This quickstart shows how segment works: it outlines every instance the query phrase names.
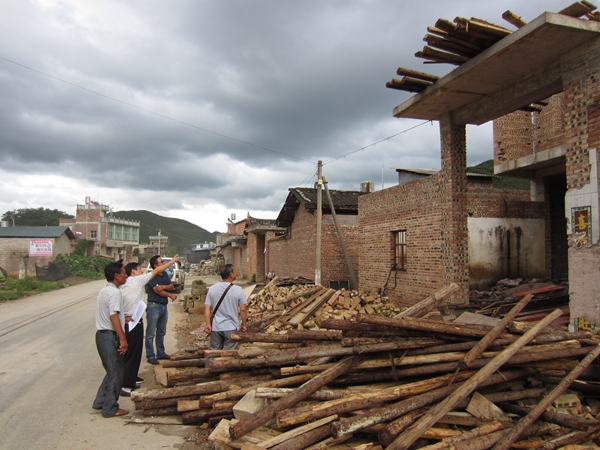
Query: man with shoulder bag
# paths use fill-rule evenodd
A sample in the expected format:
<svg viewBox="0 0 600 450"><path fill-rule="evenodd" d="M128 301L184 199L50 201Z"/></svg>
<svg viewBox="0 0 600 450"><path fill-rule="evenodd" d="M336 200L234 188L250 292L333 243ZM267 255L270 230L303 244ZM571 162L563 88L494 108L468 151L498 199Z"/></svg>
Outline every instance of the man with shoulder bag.
<svg viewBox="0 0 600 450"><path fill-rule="evenodd" d="M236 270L232 264L226 264L221 270L220 274L223 281L210 287L206 296L204 312L206 325L205 328L206 333L210 335L209 349L213 350L226 349L237 349L238 342L231 342L230 337L232 331L247 331L247 300L241 287L233 284L237 277ZM240 328L239 320L240 315L242 320Z"/></svg>

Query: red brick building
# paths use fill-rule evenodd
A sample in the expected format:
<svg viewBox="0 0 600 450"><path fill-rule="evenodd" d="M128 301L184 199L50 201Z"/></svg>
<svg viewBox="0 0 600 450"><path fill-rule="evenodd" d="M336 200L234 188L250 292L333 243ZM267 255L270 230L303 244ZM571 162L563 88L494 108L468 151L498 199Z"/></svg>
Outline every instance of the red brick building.
<svg viewBox="0 0 600 450"><path fill-rule="evenodd" d="M443 77L423 86L423 90L395 108L393 116L440 121L442 169L438 181L441 229L441 283L457 282L463 288L460 294L465 295L469 284L468 217L469 202L467 179L465 172L466 158L465 125L496 120L494 154L496 174L525 177L532 180L532 202L547 205L549 226L544 231L547 244L548 275L562 278L568 273L572 329L583 320L593 326L600 324L600 254L598 239L600 230L598 184L598 148L600 144L600 85L600 22L585 19L585 12L571 13L568 7L563 14L547 12L496 41L474 57L461 59L459 67Z"/></svg>
<svg viewBox="0 0 600 450"><path fill-rule="evenodd" d="M317 188L289 188L289 194L275 222L277 226L287 230L267 238L267 270L281 277L302 277L311 280L315 279L316 256ZM337 288L338 284L347 286L350 276L333 219L325 195L323 195L322 243L321 248L321 284L327 286L331 281ZM359 272L359 256L358 198L365 193L358 191L346 191L330 190L335 210L349 255L356 273Z"/></svg>
<svg viewBox="0 0 600 450"><path fill-rule="evenodd" d="M442 178L438 170L397 169L401 183L396 186L363 196L359 200L360 251L359 262L361 268L359 282L361 290L383 292L401 305L411 305L445 286L443 275L442 244L442 214L446 207L441 187ZM535 246L525 247L534 242L534 235L544 228L546 209L544 204L529 202L529 191L513 189L497 189L492 186L492 177L478 174L467 174L467 202L469 258L468 272L470 288L487 288L499 279L509 276L522 276L529 271L532 275L544 276L546 271L544 239ZM520 272L511 271L511 261L520 260L531 261L533 254L537 254L537 265L522 263ZM519 251L510 252L511 247L517 247L517 232L523 242ZM464 301L462 297L457 302Z"/></svg>

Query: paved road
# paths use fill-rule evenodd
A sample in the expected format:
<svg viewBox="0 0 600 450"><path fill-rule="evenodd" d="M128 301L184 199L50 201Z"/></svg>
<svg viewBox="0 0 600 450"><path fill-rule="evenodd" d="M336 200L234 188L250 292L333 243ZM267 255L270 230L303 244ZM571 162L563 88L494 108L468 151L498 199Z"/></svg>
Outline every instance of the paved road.
<svg viewBox="0 0 600 450"><path fill-rule="evenodd" d="M153 427L138 425L124 425L126 420L134 418L144 419L134 408L129 398L120 398L121 406L132 411L132 416L105 419L91 407L95 394L104 374L94 343L95 328L94 323L95 297L106 281L96 281L19 300L0 303L0 449L32 448L56 449L157 448L181 448L186 428L180 425ZM163 418L163 422L175 422L175 418ZM142 369L150 369L144 359ZM170 309L179 307L171 304Z"/></svg>

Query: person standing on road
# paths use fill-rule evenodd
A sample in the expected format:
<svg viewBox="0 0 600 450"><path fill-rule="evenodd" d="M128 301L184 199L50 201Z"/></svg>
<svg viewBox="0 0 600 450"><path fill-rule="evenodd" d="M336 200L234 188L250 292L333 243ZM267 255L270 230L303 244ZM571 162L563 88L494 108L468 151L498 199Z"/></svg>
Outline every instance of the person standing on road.
<svg viewBox="0 0 600 450"><path fill-rule="evenodd" d="M92 408L102 411L102 416L106 418L125 415L130 412L119 407L118 400L124 376L124 355L127 350L128 346L124 330L124 318L121 292L118 287L126 282L126 274L121 260L108 264L104 269L107 285L101 289L97 297L95 320L97 330L95 339L98 352L106 374L99 388Z"/></svg>
<svg viewBox="0 0 600 450"><path fill-rule="evenodd" d="M129 347L124 358L124 379L121 391L121 396L130 396L131 390L136 389L136 382L144 381L138 377L138 375L143 349L144 339L143 322L142 318L131 331L128 326L133 320L133 315L137 308L140 302L144 302L144 287L152 278L161 273L165 272L167 268L178 261L178 255L175 255L170 262L156 268L151 272L144 274L138 262L129 263L125 267L125 271L127 275L126 283L120 286L123 300L123 308L125 316L125 333Z"/></svg>
<svg viewBox="0 0 600 450"><path fill-rule="evenodd" d="M247 300L241 287L233 284L237 277L237 273L235 267L231 264L226 264L221 270L220 274L223 281L210 287L207 293L204 310L205 320L205 330L210 336L209 349L213 350L224 349L236 349L239 343L230 341L231 331L239 331L239 315L242 319L241 331L247 331Z"/></svg>
<svg viewBox="0 0 600 450"><path fill-rule="evenodd" d="M148 302L146 314L147 322L145 343L146 347L146 355L148 363L155 365L159 364L159 360L167 360L171 357L166 353L164 345L164 337L166 333L168 318L168 312L167 307L169 297L173 301L177 299L176 295L170 292L175 288L167 274L163 272L153 277L146 286L146 291L148 295ZM155 255L150 260L150 266L154 269L165 264L161 256ZM156 354L154 350L154 341L156 341Z"/></svg>

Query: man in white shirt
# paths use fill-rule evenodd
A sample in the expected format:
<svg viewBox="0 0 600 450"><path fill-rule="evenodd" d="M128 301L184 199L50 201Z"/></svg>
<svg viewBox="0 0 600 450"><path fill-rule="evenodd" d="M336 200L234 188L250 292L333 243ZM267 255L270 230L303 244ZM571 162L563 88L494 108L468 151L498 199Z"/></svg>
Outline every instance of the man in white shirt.
<svg viewBox="0 0 600 450"><path fill-rule="evenodd" d="M154 277L158 274L163 272L174 263L178 262L178 255L175 255L170 262L157 267L151 272L144 274L139 264L134 262L130 263L125 266L125 270L128 277L126 283L120 287L123 298L123 309L125 316L126 327L125 332L126 337L129 347L124 359L124 379L121 390L120 395L125 396L130 396L131 390L136 389L136 382L142 381L138 376L144 341L143 322L141 318L134 328L130 330L129 325L133 320L133 315L138 307L139 303L144 301L145 285Z"/></svg>
<svg viewBox="0 0 600 450"><path fill-rule="evenodd" d="M104 418L127 415L129 411L119 407L118 401L124 374L124 355L127 351L128 345L123 328L124 324L124 318L121 292L119 288L126 280L126 274L121 260L109 264L104 268L105 276L108 282L106 286L101 289L97 297L95 320L97 330L95 339L98 352L105 370L106 374L99 388L92 408L101 411Z"/></svg>

